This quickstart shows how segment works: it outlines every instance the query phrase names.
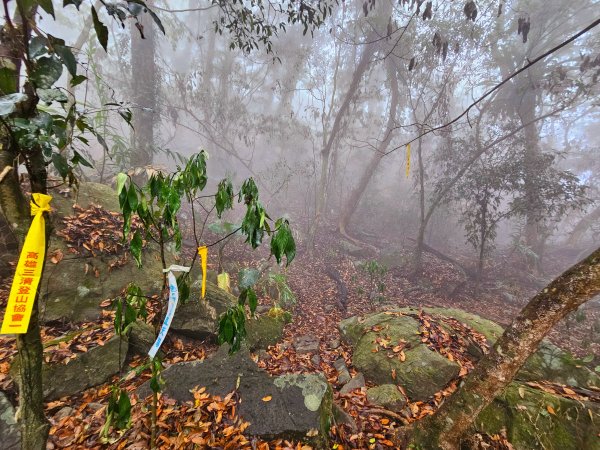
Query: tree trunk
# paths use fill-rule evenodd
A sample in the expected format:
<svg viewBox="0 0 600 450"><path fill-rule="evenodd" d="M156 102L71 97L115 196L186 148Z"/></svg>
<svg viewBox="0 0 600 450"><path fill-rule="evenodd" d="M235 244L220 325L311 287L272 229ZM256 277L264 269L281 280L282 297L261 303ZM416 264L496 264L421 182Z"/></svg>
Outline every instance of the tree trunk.
<svg viewBox="0 0 600 450"><path fill-rule="evenodd" d="M21 445L24 450L45 450L50 426L44 415L42 387L42 373L43 351L40 333L38 312L39 292L38 288L27 333L17 335L17 344L19 363L19 374L16 381L19 389L19 412L18 416L21 432ZM20 188L17 171L20 160L24 156L5 126L0 133L0 173L5 173L0 182L0 208L5 216L18 242L22 246L31 218L27 202ZM17 2L15 16L11 23L9 16L4 18L4 25L0 31L0 67L10 70L14 75L14 79L18 80L21 73L21 63L26 60L30 31L29 24L33 23L37 9L36 5L28 7L22 2ZM32 192L46 193L46 168L41 150L38 148L28 152L26 163L30 177ZM37 98L33 93L31 84L25 83L24 90L29 96L29 100L24 107L14 114L27 119L35 113ZM3 95L18 91L20 85L16 82L11 88L5 88Z"/></svg>
<svg viewBox="0 0 600 450"><path fill-rule="evenodd" d="M540 217L539 196L539 190L536 181L537 166L541 152L537 127L534 122L537 97L535 90L535 84L530 75L519 85L521 100L517 111L522 125L525 125L524 130L525 143L524 168L525 174L524 183L526 210L525 239L527 245L537 255L536 259L531 261L530 268L537 272L541 272L541 263L543 244L543 221Z"/></svg>
<svg viewBox="0 0 600 450"><path fill-rule="evenodd" d="M307 242L307 248L311 251L314 246L314 242L317 230L320 226L325 207L330 155L335 141L341 128L343 119L346 115L352 100L356 94L360 83L374 53L376 46L374 41L378 35L372 31L368 37L358 64L354 71L352 79L344 98L343 102L337 113L330 133L321 152L321 168L320 177L318 183L316 205L314 219L311 225Z"/></svg>
<svg viewBox="0 0 600 450"><path fill-rule="evenodd" d="M384 134L384 138L380 143L376 150L373 154L357 185L352 191L344 205L339 219L338 228L341 234L346 235L346 229L362 198L366 189L389 145L392 139L393 132L396 124L396 118L399 100L398 83L396 71L391 59L387 59L388 76L390 84L390 91L391 95L389 115Z"/></svg>
<svg viewBox="0 0 600 450"><path fill-rule="evenodd" d="M133 168L146 166L152 164L154 151L154 133L157 123L157 83L158 79L155 61L156 46L155 41L155 27L149 14L140 14L139 19L143 26L144 40L132 21L131 28L131 66L132 100L135 107L133 114L133 149L131 155L130 164Z"/></svg>
<svg viewBox="0 0 600 450"><path fill-rule="evenodd" d="M452 395L440 408L436 414L418 423L403 439L422 449L453 450L460 448L460 442L465 433L470 429L479 413L487 406L503 391L549 331L565 316L600 293L600 247L588 257L566 271L535 296L530 301L498 340L489 354L484 357L473 371L467 377L457 392Z"/></svg>

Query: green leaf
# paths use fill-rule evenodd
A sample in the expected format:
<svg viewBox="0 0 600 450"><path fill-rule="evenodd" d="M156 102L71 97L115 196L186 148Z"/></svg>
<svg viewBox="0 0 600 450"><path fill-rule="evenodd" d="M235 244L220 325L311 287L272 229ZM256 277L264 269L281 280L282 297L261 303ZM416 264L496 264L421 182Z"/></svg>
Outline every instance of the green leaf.
<svg viewBox="0 0 600 450"><path fill-rule="evenodd" d="M138 267L138 268L142 268L141 256L142 246L143 242L140 234L138 230L136 230L130 243L130 249Z"/></svg>
<svg viewBox="0 0 600 450"><path fill-rule="evenodd" d="M54 166L57 170L64 181L69 173L70 168L68 163L66 159L62 154L58 153L52 153L52 161Z"/></svg>
<svg viewBox="0 0 600 450"><path fill-rule="evenodd" d="M588 354L590 355L587 355L581 360L585 363L589 363L593 361L594 359L594 355L592 354Z"/></svg>
<svg viewBox="0 0 600 450"><path fill-rule="evenodd" d="M80 164L87 167L92 168L93 168L92 164L85 159L80 153L73 149L74 155L71 160L71 163L74 165Z"/></svg>
<svg viewBox="0 0 600 450"><path fill-rule="evenodd" d="M72 76L76 76L77 68L77 61L70 48L66 46L56 45L55 44L54 49L56 53L59 57L64 65Z"/></svg>
<svg viewBox="0 0 600 450"><path fill-rule="evenodd" d="M127 194L128 203L132 211L136 210L139 203L138 201L138 197L137 192L134 185L130 184Z"/></svg>
<svg viewBox="0 0 600 450"><path fill-rule="evenodd" d="M117 193L120 194L123 189L128 178L128 175L124 173L118 173L116 177L117 183Z"/></svg>
<svg viewBox="0 0 600 450"><path fill-rule="evenodd" d="M83 75L76 75L72 77L71 82L71 87L74 87L78 85L87 80L87 77Z"/></svg>
<svg viewBox="0 0 600 450"><path fill-rule="evenodd" d="M217 213L218 218L221 218L223 212L227 209L231 209L233 206L234 193L232 184L230 180L224 179L219 183L216 195L215 196L215 205Z"/></svg>
<svg viewBox="0 0 600 450"><path fill-rule="evenodd" d="M39 88L35 91L40 99L41 100L49 104L55 101L59 103L67 103L68 99L65 93L61 90L57 88L46 89Z"/></svg>
<svg viewBox="0 0 600 450"><path fill-rule="evenodd" d="M35 36L30 39L29 45L29 57L34 59L48 52L47 51L48 42L46 38L42 36Z"/></svg>
<svg viewBox="0 0 600 450"><path fill-rule="evenodd" d="M271 252L275 257L279 265L284 254L286 257L286 265L290 264L294 258L296 253L296 246L289 226L289 222L286 220L282 222L277 231L273 236L271 240Z"/></svg>
<svg viewBox="0 0 600 450"><path fill-rule="evenodd" d="M8 67L2 67L0 70L0 94L3 95L13 93L17 90L17 82L16 84L17 79L16 72Z"/></svg>
<svg viewBox="0 0 600 450"><path fill-rule="evenodd" d="M600 365L598 366L596 366L594 370L599 373L600 373Z"/></svg>
<svg viewBox="0 0 600 450"><path fill-rule="evenodd" d="M81 4L82 4L83 0L63 0L63 7L65 7L69 5L74 5L78 10Z"/></svg>
<svg viewBox="0 0 600 450"><path fill-rule="evenodd" d="M91 8L93 21L98 40L102 47L107 53L108 35L108 29L99 19L96 9L92 6Z"/></svg>
<svg viewBox="0 0 600 450"><path fill-rule="evenodd" d="M150 381L150 386L151 390L155 393L159 393L161 391L161 387L159 382L158 377L154 376L156 377L152 377Z"/></svg>
<svg viewBox="0 0 600 450"><path fill-rule="evenodd" d="M179 301L182 303L186 303L190 296L190 287L188 281L188 274L184 273L177 278L177 283L179 295Z"/></svg>
<svg viewBox="0 0 600 450"><path fill-rule="evenodd" d="M257 295L253 289L249 288L247 291L247 298L249 307L252 314L254 314L256 310L258 304L258 300Z"/></svg>
<svg viewBox="0 0 600 450"><path fill-rule="evenodd" d="M47 89L51 88L58 79L62 76L63 66L60 60L56 56L52 55L53 56L45 56L36 60L35 66L30 77L36 88Z"/></svg>
<svg viewBox="0 0 600 450"><path fill-rule="evenodd" d="M27 100L28 96L22 93L14 93L0 97L0 116L4 116L8 115L12 113L16 110L16 105Z"/></svg>
<svg viewBox="0 0 600 450"><path fill-rule="evenodd" d="M42 9L47 13L50 14L55 20L55 15L52 0L37 0L37 2Z"/></svg>
<svg viewBox="0 0 600 450"><path fill-rule="evenodd" d="M259 270L252 268L244 268L239 271L238 276L238 285L240 290L245 290L251 287L257 283L259 279L260 275Z"/></svg>

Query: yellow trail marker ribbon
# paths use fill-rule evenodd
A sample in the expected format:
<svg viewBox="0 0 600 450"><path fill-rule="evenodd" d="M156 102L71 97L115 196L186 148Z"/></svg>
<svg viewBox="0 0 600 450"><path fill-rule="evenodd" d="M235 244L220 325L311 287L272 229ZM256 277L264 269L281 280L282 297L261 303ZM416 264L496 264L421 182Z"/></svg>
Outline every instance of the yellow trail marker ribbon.
<svg viewBox="0 0 600 450"><path fill-rule="evenodd" d="M219 288L226 291L230 293L231 292L230 283L230 277L228 273L224 272L223 272L217 275L217 283Z"/></svg>
<svg viewBox="0 0 600 450"><path fill-rule="evenodd" d="M410 167L411 150L410 143L406 145L406 175L407 179L409 177Z"/></svg>
<svg viewBox="0 0 600 450"><path fill-rule="evenodd" d="M39 282L42 274L46 247L45 219L43 213L51 210L49 204L52 199L49 195L34 193L30 205L33 218L23 246L17 266L1 328L0 334L23 334L27 332Z"/></svg>
<svg viewBox="0 0 600 450"><path fill-rule="evenodd" d="M200 255L201 259L202 277L201 294L202 298L205 298L206 282L207 268L207 264L208 250L206 246L203 246L198 248L198 254Z"/></svg>

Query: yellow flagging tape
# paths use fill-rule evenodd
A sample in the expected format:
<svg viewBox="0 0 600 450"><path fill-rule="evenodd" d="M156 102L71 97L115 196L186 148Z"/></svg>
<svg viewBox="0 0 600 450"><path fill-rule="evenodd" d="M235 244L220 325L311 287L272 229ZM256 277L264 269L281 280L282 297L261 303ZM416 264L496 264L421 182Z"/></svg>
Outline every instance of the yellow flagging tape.
<svg viewBox="0 0 600 450"><path fill-rule="evenodd" d="M206 283L207 269L207 264L208 250L206 246L198 247L198 253L201 258L202 277L201 294L202 298L205 298Z"/></svg>
<svg viewBox="0 0 600 450"><path fill-rule="evenodd" d="M223 272L217 275L217 277L218 287L221 289L226 291L230 293L231 292L230 283L230 277L228 273L224 272Z"/></svg>
<svg viewBox="0 0 600 450"><path fill-rule="evenodd" d="M409 177L410 168L410 164L411 152L410 143L406 145L406 177Z"/></svg>
<svg viewBox="0 0 600 450"><path fill-rule="evenodd" d="M42 274L46 246L45 221L43 213L50 210L49 202L53 199L47 194L33 193L33 199L30 203L31 215L34 216L25 240L17 266L1 328L0 334L23 334L27 332L39 282Z"/></svg>

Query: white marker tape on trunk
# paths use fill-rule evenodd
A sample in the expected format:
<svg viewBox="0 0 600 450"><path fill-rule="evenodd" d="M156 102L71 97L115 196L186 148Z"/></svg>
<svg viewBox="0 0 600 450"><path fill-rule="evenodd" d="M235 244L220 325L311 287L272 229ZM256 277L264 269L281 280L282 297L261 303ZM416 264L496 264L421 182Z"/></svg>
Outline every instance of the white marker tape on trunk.
<svg viewBox="0 0 600 450"><path fill-rule="evenodd" d="M167 312L161 328L156 340L152 346L148 353L150 358L154 358L165 338L170 327L178 302L178 290L176 278L173 274L173 271L188 272L191 268L177 265L171 265L169 268L164 270L165 273L168 272L168 281L170 293Z"/></svg>

